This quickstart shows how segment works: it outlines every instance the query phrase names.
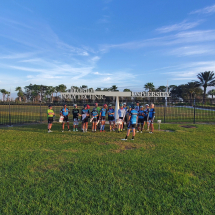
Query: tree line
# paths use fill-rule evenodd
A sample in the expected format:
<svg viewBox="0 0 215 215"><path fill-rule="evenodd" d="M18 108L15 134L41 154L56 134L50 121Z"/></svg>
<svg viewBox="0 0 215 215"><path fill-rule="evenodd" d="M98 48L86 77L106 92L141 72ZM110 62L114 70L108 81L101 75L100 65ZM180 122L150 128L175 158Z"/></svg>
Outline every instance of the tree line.
<svg viewBox="0 0 215 215"><path fill-rule="evenodd" d="M191 101L194 97L196 98L205 100L208 95L212 95L212 99L215 94L215 90L213 89L207 92L207 87L211 86L215 86L215 76L214 72L210 71L205 71L197 75L197 80L195 81L189 82L185 84L178 85L172 85L168 86L168 90L171 94L172 99L181 99L185 100L190 99ZM59 94L60 92L67 92L71 89L67 89L66 85L62 84L55 86L35 85L37 84L31 85L25 86L23 90L20 86L16 87L15 91L17 91L17 96L16 101L19 102L52 102L56 101L56 102L60 101ZM167 87L162 85L156 88L152 82L150 82L145 84L143 88L147 91L152 92L165 92L167 89ZM96 91L119 91L117 85L113 85L109 88L96 88ZM2 100L4 101L8 99L10 93L4 89L0 89L0 91L2 94ZM87 85L83 85L79 87L75 86L70 86L76 89L91 89ZM122 91L126 92L130 92L131 90L126 88Z"/></svg>

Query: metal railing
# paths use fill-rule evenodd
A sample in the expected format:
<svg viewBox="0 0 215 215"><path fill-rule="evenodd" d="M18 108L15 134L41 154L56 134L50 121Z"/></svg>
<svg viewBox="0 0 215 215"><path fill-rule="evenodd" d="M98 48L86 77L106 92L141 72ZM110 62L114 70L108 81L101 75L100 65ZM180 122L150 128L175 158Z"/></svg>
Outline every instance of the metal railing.
<svg viewBox="0 0 215 215"><path fill-rule="evenodd" d="M211 103L211 99L209 102L201 102L193 100L186 101L168 100L167 105L164 101L156 102L155 100L155 109L156 113L155 122L158 120L162 120L162 123L181 123L185 122L190 123L215 123L215 104ZM42 123L47 121L47 114L48 104L40 103L20 103L20 104L5 102L0 102L0 125L8 125L28 123ZM63 103L53 103L53 109L56 115L55 120L58 121L60 111L63 107ZM73 103L67 102L67 106L71 111L73 108ZM79 110L83 109L83 103L78 103ZM140 105L144 105L149 102L146 101L142 102L140 100ZM95 106L91 103L90 105L91 109ZM100 108L103 103L99 103ZM126 104L129 105L131 102Z"/></svg>

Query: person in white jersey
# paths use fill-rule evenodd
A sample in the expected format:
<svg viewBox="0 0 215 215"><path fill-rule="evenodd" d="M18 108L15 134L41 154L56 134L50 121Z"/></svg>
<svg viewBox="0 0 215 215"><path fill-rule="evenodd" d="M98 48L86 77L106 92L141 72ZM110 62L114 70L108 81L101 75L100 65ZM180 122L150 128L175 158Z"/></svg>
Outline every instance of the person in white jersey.
<svg viewBox="0 0 215 215"><path fill-rule="evenodd" d="M118 125L118 134L121 130L122 132L123 127L123 123L125 118L126 112L127 111L123 108L123 104L120 104L120 109L118 111L119 121L120 123Z"/></svg>

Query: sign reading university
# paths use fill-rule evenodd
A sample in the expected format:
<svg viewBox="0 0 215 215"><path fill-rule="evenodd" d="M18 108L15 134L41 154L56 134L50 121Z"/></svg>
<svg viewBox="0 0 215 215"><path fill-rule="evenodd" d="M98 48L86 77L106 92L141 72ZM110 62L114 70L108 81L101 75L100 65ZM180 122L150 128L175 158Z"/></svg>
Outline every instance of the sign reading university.
<svg viewBox="0 0 215 215"><path fill-rule="evenodd" d="M104 99L104 97L166 97L164 98L170 97L170 93L168 92L144 92L146 91L140 92L128 92L110 91L96 91L93 89L76 89L72 88L67 92L61 93L61 98L64 99L68 98L73 99L75 100L76 98L81 99Z"/></svg>

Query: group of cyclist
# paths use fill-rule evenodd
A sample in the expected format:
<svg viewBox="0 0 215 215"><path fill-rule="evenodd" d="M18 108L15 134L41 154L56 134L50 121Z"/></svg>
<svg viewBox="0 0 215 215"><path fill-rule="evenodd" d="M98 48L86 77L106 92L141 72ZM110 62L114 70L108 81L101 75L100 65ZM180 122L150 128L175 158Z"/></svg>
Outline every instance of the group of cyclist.
<svg viewBox="0 0 215 215"><path fill-rule="evenodd" d="M153 133L154 129L153 122L155 117L155 113L154 104L151 104L150 109L148 103L144 106L139 106L139 102L137 100L136 106L133 104L128 107L127 108L126 103L120 104L120 108L118 110L118 119L115 119L115 111L111 105L104 104L101 109L96 102L95 106L91 112L90 109L90 105L85 104L83 108L80 112L76 104L74 104L74 109L72 110L73 120L73 131L78 131L78 125L80 120L82 123L82 131L87 133L88 127L88 121L92 122L92 132L96 132L97 128L102 132L105 132L105 128L106 116L108 116L110 131L115 131L116 129L120 132L125 129L125 122L127 126L127 132L126 137L121 140L126 140L130 134L130 130L132 129L132 141L135 135L135 131L141 133L144 129L145 124L147 124L147 130L151 132L148 133ZM64 126L66 122L67 124L68 131L70 131L69 120L70 111L65 104L60 111L60 119L62 123L62 132L64 132ZM48 133L52 132L51 130L53 121L53 117L55 114L52 108L52 105L49 105L49 109L47 110L48 124ZM137 125L137 131L135 130Z"/></svg>

